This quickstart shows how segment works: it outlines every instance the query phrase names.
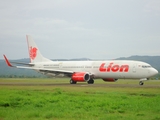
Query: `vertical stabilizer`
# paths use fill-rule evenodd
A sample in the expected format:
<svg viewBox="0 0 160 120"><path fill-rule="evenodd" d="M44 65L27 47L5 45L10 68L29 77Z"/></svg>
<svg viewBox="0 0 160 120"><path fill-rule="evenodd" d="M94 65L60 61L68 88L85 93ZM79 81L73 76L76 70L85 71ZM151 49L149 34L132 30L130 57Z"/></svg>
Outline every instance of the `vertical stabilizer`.
<svg viewBox="0 0 160 120"><path fill-rule="evenodd" d="M26 35L28 45L29 55L31 63L42 62L43 62L52 61L48 59L44 57L43 57L38 48L33 39L30 35Z"/></svg>

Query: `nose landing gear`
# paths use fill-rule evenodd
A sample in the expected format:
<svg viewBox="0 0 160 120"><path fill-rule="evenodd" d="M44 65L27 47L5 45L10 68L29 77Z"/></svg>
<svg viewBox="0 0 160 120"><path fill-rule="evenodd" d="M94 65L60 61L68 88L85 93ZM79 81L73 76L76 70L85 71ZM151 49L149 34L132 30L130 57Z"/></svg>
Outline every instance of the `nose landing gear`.
<svg viewBox="0 0 160 120"><path fill-rule="evenodd" d="M145 82L141 81L140 80L139 85L143 85L144 83Z"/></svg>
<svg viewBox="0 0 160 120"><path fill-rule="evenodd" d="M140 79L139 85L144 85L144 81L146 81L150 79L148 78L142 78L144 79Z"/></svg>

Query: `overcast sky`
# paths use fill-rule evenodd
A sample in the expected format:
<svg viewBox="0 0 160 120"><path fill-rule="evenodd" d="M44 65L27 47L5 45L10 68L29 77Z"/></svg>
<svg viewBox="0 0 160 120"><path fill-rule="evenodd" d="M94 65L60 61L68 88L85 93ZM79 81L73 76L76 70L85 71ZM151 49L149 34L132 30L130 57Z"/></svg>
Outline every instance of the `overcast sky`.
<svg viewBox="0 0 160 120"><path fill-rule="evenodd" d="M160 55L160 0L2 0L0 6L0 59L3 59L3 54L6 54L9 59L29 58L28 51L26 40L26 34L32 35L32 36L41 52L44 56L51 59L60 58L64 58L68 59L73 58L80 58L84 57L94 59L112 59L120 57L127 57L133 55L148 55L155 56Z"/></svg>

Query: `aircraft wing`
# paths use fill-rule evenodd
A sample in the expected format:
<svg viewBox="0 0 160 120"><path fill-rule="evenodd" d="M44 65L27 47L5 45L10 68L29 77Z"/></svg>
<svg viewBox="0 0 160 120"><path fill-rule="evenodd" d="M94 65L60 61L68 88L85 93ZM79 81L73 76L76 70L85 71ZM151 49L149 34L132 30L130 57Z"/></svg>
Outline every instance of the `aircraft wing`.
<svg viewBox="0 0 160 120"><path fill-rule="evenodd" d="M44 72L42 71L47 72L47 71L50 72L63 73L75 73L73 71L69 71L59 70L53 69L39 68L31 67L19 66L15 66L18 68L30 69L34 70L38 70Z"/></svg>
<svg viewBox="0 0 160 120"><path fill-rule="evenodd" d="M28 63L14 62L10 62L4 54L4 57L7 65L10 67L22 68L27 69L37 70L41 72L52 73L58 73L71 74L75 72L71 71L59 70L53 69L39 68L34 67L34 65L35 64L31 63L26 64ZM16 66L11 64L11 63L18 64L23 65L21 66Z"/></svg>
<svg viewBox="0 0 160 120"><path fill-rule="evenodd" d="M17 67L11 64L11 63L23 65L28 66L33 66L35 65L31 63L27 63L17 62L10 62L5 55L3 55L7 65L10 67Z"/></svg>

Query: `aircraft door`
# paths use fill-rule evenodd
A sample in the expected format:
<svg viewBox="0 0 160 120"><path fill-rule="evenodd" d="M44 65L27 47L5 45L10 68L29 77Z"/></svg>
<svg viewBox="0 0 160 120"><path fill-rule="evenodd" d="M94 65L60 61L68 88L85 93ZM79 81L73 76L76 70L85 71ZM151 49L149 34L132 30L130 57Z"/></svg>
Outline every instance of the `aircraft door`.
<svg viewBox="0 0 160 120"><path fill-rule="evenodd" d="M62 64L64 63L60 62L59 65L59 69L62 69Z"/></svg>
<svg viewBox="0 0 160 120"><path fill-rule="evenodd" d="M136 64L133 64L133 68L132 69L133 73L136 73Z"/></svg>

